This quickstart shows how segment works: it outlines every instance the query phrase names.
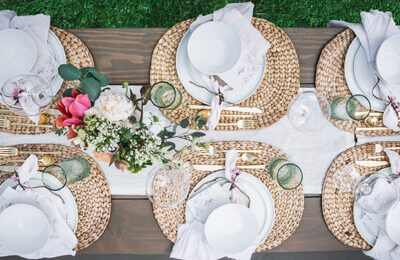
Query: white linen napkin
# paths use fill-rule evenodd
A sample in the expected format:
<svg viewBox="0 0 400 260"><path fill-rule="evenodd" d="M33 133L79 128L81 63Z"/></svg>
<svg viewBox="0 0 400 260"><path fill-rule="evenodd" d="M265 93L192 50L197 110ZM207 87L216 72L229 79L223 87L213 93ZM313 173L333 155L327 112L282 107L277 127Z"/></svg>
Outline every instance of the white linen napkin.
<svg viewBox="0 0 400 260"><path fill-rule="evenodd" d="M351 29L356 35L364 49L371 67L375 74L379 77L379 74L376 69L376 55L381 45L387 38L400 33L400 29L397 28L392 16L392 12L382 12L377 10L373 10L369 12L361 12L360 16L362 21L361 24L350 23L336 20L328 22L328 27L346 27ZM380 94L381 98L390 102L384 112L383 119L384 125L395 131L400 131L398 124L398 112L400 111L400 107L396 107L396 103L391 101L394 96L390 90L391 86L382 80L379 83ZM396 97L395 98L400 99L400 97Z"/></svg>
<svg viewBox="0 0 400 260"><path fill-rule="evenodd" d="M77 238L66 222L66 211L65 206L61 199L54 195L48 190L44 188L29 189L23 190L20 186L15 189L8 187L0 196L0 212L9 206L16 203L21 203L33 205L41 210L48 218L50 225L50 233L49 238L45 245L38 251L30 254L20 255L19 256L30 259L48 258L61 256L64 255L70 255L74 256L76 252L74 249L77 243ZM29 179L38 173L38 166L37 157L34 155L30 155L26 161L17 170L21 183L29 184ZM0 256L10 256L15 254L0 246Z"/></svg>
<svg viewBox="0 0 400 260"><path fill-rule="evenodd" d="M362 220L365 224L365 226L375 233L378 233L378 236L374 246L371 250L367 251L363 251L366 255L378 260L393 260L400 259L400 246L395 243L388 235L386 231L385 220L386 215L377 215L365 213ZM385 148L385 152L389 159L391 166L391 172L394 174L399 175L400 171L400 155L395 152ZM400 191L400 179L396 179L391 185L395 185L397 190ZM385 192L382 189L381 192ZM377 232L375 231L380 230Z"/></svg>
<svg viewBox="0 0 400 260"><path fill-rule="evenodd" d="M0 30L12 28L19 29L29 34L33 39L37 47L37 60L30 73L39 76L49 83L52 82L57 73L57 67L58 65L56 60L50 52L47 43L50 26L50 16L41 14L30 16L17 16L15 12L7 10L0 11ZM36 113L31 109L37 109L38 114L39 107L34 107L30 106L22 109L29 111L30 115ZM30 119L37 124L40 116L29 116ZM4 82L0 82L1 86Z"/></svg>
<svg viewBox="0 0 400 260"><path fill-rule="evenodd" d="M239 260L246 260L250 259L258 244L254 244L242 252L231 255L227 255L211 247L208 243L205 236L205 223L208 216L213 210L221 206L230 202L239 203L243 204L247 206L247 200L243 199L244 195L240 196L237 192L234 199L233 191L237 189L223 189L218 182L217 182L188 200L187 205L187 211L190 210L195 217L192 219L186 219L187 222L178 226L178 230L177 239L171 253L170 257L172 258L188 260L194 259L203 260L210 260L219 259L223 257ZM228 180L235 181L236 177L241 173L237 171L236 162L238 157L235 148L226 152L225 167L225 176ZM194 213L199 210L198 214Z"/></svg>
<svg viewBox="0 0 400 260"><path fill-rule="evenodd" d="M210 78L206 77L204 77L204 82L206 83L205 87L211 92L215 94L215 95L212 100L210 105L211 109L210 113L211 113L207 121L206 125L207 129L211 131L215 129L219 122L220 118L220 116L224 102L222 99L222 97L225 91L226 91L226 87L222 87L218 82L212 75Z"/></svg>

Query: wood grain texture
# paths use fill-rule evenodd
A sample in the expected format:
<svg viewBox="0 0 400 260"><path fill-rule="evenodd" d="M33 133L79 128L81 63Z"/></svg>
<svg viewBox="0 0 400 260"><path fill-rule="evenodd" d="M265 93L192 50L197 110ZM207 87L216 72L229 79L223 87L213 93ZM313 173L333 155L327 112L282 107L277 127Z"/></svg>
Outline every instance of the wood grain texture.
<svg viewBox="0 0 400 260"><path fill-rule="evenodd" d="M138 199L113 199L111 220L103 236L94 244L80 253L88 254L169 254L172 247L172 243L168 241L162 233L153 215L150 202L146 199L136 198ZM354 250L342 244L330 233L325 224L321 214L321 199L317 197L305 199L305 211L299 227L291 237L271 252L316 252L333 251Z"/></svg>
<svg viewBox="0 0 400 260"><path fill-rule="evenodd" d="M151 29L88 29L70 30L87 44L94 57L96 66L99 70L109 76L112 84L121 84L124 80L132 84L149 84L149 70L152 51L158 40L167 29L156 28ZM320 52L327 42L342 29L322 28L305 29L301 28L290 28L284 29L294 43L300 61L301 79L301 84L314 84L315 78L315 69Z"/></svg>

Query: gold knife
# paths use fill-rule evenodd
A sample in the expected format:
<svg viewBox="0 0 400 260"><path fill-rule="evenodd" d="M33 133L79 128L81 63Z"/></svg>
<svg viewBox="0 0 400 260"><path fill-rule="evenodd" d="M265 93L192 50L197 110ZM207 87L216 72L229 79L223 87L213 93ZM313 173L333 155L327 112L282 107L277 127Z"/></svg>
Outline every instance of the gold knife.
<svg viewBox="0 0 400 260"><path fill-rule="evenodd" d="M355 161L355 164L365 167L373 167L388 166L389 164L389 162L385 161L377 161L365 160L361 160L359 161Z"/></svg>

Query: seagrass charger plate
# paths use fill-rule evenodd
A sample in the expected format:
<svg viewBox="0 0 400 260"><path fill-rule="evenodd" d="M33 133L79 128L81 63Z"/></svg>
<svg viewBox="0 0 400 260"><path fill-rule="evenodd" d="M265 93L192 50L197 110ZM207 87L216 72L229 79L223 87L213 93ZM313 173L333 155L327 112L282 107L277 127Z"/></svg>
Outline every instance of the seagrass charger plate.
<svg viewBox="0 0 400 260"><path fill-rule="evenodd" d="M346 82L344 68L345 60L347 51L355 36L355 34L349 28L336 35L323 49L317 65L315 83L316 81L316 89L319 94L326 97L330 101L339 96L351 96L352 94L349 89ZM356 127L369 127L363 120L359 121L343 121L331 119L331 122L341 129L350 132L356 132ZM358 134L369 136L373 136L396 135L396 132L389 129L385 130L369 130L357 131ZM380 121L378 126L383 127L383 123Z"/></svg>
<svg viewBox="0 0 400 260"><path fill-rule="evenodd" d="M67 63L71 64L79 68L84 67L94 67L94 61L92 56L87 46L77 37L73 34L62 29L55 27L51 27L51 29L56 35L59 39L64 49L67 59ZM48 115L49 120L48 125L53 125L53 127L42 127L32 126L33 122L25 117L19 117L19 118L7 116L5 115L15 115L4 105L0 104L0 110L8 112L1 112L0 116L7 119L11 121L10 127L6 128L0 128L0 131L9 133L18 134L41 134L55 131L55 115ZM57 101L61 96L64 90L71 87L67 82L63 82L61 87L55 97L53 102L52 107L55 108ZM27 125L13 125L13 123L24 124L29 124Z"/></svg>
<svg viewBox="0 0 400 260"><path fill-rule="evenodd" d="M76 250L81 250L86 248L99 239L107 227L111 213L111 196L109 186L104 174L98 164L89 156L80 150L76 148L52 144L22 144L16 146L20 151L53 152L60 152L60 155L53 155L57 162L64 161L76 156L80 156L84 158L90 163L91 169L90 175L84 179L68 186L75 198L78 210L78 224L75 234L78 240ZM4 166L13 165L19 166L23 162L15 162L15 160L24 160L30 155L25 153L10 157L0 157L0 165ZM0 184L13 174L0 171Z"/></svg>
<svg viewBox="0 0 400 260"><path fill-rule="evenodd" d="M291 100L297 93L300 86L300 74L299 63L295 47L287 35L282 29L263 19L253 17L252 22L253 26L271 43L271 48L267 51L266 60L266 65L263 79L255 93L250 97L238 104L237 106L256 107L262 110L262 114L255 114L251 119L257 121L253 129L266 127L274 123L286 114L288 105ZM181 39L191 24L195 20L187 20L177 24L168 30L159 40L153 51L150 72L150 83L152 85L160 81L165 81L170 83L176 87L182 94L182 103L177 109L171 110L161 110L173 122L178 123L185 118L193 119L199 111L189 109L188 105L201 103L189 95L183 86L179 79L176 68L176 52ZM236 123L237 118L227 117L221 117L220 123ZM223 126L219 125L215 130L239 130L237 126ZM222 114L239 114L237 113L223 111ZM191 128L198 127L192 121Z"/></svg>
<svg viewBox="0 0 400 260"><path fill-rule="evenodd" d="M372 248L360 235L354 223L353 216L354 192L344 192L337 189L334 183L334 173L347 165L352 164L356 167L360 174L364 174L373 173L389 166L377 167L362 167L353 163L357 160L368 160L368 156L375 155L384 155L384 152L378 153L375 152L375 145L380 144L384 147L396 147L400 146L400 142L375 142L356 146L346 150L336 157L329 168L324 182L322 194L322 209L324 219L329 229L336 238L346 245L365 250Z"/></svg>
<svg viewBox="0 0 400 260"><path fill-rule="evenodd" d="M254 163L258 165L261 164L267 165L265 170L245 170L245 172L252 174L261 180L266 186L272 195L274 201L276 214L273 227L271 232L265 241L257 247L256 251L258 252L274 248L291 236L300 223L304 208L304 194L302 185L295 189L291 190L286 190L280 187L270 176L267 169L271 161L278 157L288 157L282 151L270 145L254 142L219 142L211 144L219 151L228 150L234 148L238 150L263 150ZM153 206L154 215L162 231L170 241L175 242L177 234L178 225L185 223L185 203L174 208L170 209ZM197 151L192 151L187 154L179 153L174 156L173 160L188 162L192 164L221 164L221 160L217 160L225 157L223 152L218 152L218 156L204 155ZM196 184L213 172L197 171L193 171L191 179L190 188L192 190ZM237 165L244 164L239 161Z"/></svg>

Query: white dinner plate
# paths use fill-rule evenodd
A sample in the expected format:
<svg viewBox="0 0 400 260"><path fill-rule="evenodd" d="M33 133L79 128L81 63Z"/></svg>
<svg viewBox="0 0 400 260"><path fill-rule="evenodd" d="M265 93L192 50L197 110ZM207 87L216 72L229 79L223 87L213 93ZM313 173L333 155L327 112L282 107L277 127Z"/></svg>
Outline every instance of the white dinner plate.
<svg viewBox="0 0 400 260"><path fill-rule="evenodd" d="M78 211L76 202L74 197L70 190L66 187L58 191L54 191L54 193L60 196L63 200L65 205L66 211L66 220L69 227L75 232L77 228L78 220ZM3 182L0 186L0 194L8 187L15 188L18 184L17 182L11 179L7 179L7 180ZM42 185L41 177L34 177L29 180L29 184L33 186L37 186ZM53 176L49 175L47 179L53 183L59 181ZM54 184L55 187L60 185Z"/></svg>
<svg viewBox="0 0 400 260"><path fill-rule="evenodd" d="M37 59L37 47L33 38L27 33L21 30L15 29L5 29L0 31L0 78L3 81L8 80L7 79L16 75L28 73L33 67Z"/></svg>
<svg viewBox="0 0 400 260"><path fill-rule="evenodd" d="M376 241L379 234L379 229L373 230L370 228L368 228L362 219L362 217L366 214L362 208L355 203L354 202L353 209L353 217L355 225L358 231L361 236L369 245L374 246ZM391 174L391 170L390 167L381 170L376 173L381 173L387 175Z"/></svg>
<svg viewBox="0 0 400 260"><path fill-rule="evenodd" d="M199 85L205 86L203 78L208 76L203 74L199 71L190 63L187 52L187 46L191 33L189 29L182 38L177 49L176 60L176 67L178 76L183 86L190 95L197 100L205 104L210 105L214 95L206 90L195 85L189 82L191 81ZM247 88L241 88L229 90L225 93L225 98L231 102L236 104L242 102L253 94L263 80L266 63L266 57L265 54L260 62L263 66L258 66L255 76L250 79L246 87Z"/></svg>
<svg viewBox="0 0 400 260"><path fill-rule="evenodd" d="M359 94L364 95L368 98L371 104L371 109L375 111L384 111L386 107L386 104L372 96L371 90L376 82L374 76L368 63L366 59L366 55L364 50L359 40L355 38L350 45L347 51L345 61L345 76L348 87L350 91L353 95ZM357 58L357 65L356 62L356 56ZM369 106L366 103L365 106Z"/></svg>
<svg viewBox="0 0 400 260"><path fill-rule="evenodd" d="M263 243L267 238L271 231L274 223L275 215L275 208L273 199L271 194L266 186L256 177L250 174L246 173L241 173L237 178L237 185L249 196L251 200L250 207L257 221L259 229L259 233L256 241L259 244ZM212 180L218 177L224 177L226 172L222 171L208 175L204 178L194 187L193 191L190 193L189 198L193 197L202 191L206 189L211 185L215 184L215 182L211 183L205 185L199 190L196 190L199 187L204 183ZM186 210L186 220L195 218L190 210ZM224 188L229 189L229 184L227 185L223 185ZM195 189L197 192L193 192Z"/></svg>
<svg viewBox="0 0 400 260"><path fill-rule="evenodd" d="M387 215L386 220L386 225L385 223L387 233L391 239L399 245L400 245L400 203L399 203L392 209L391 209Z"/></svg>

